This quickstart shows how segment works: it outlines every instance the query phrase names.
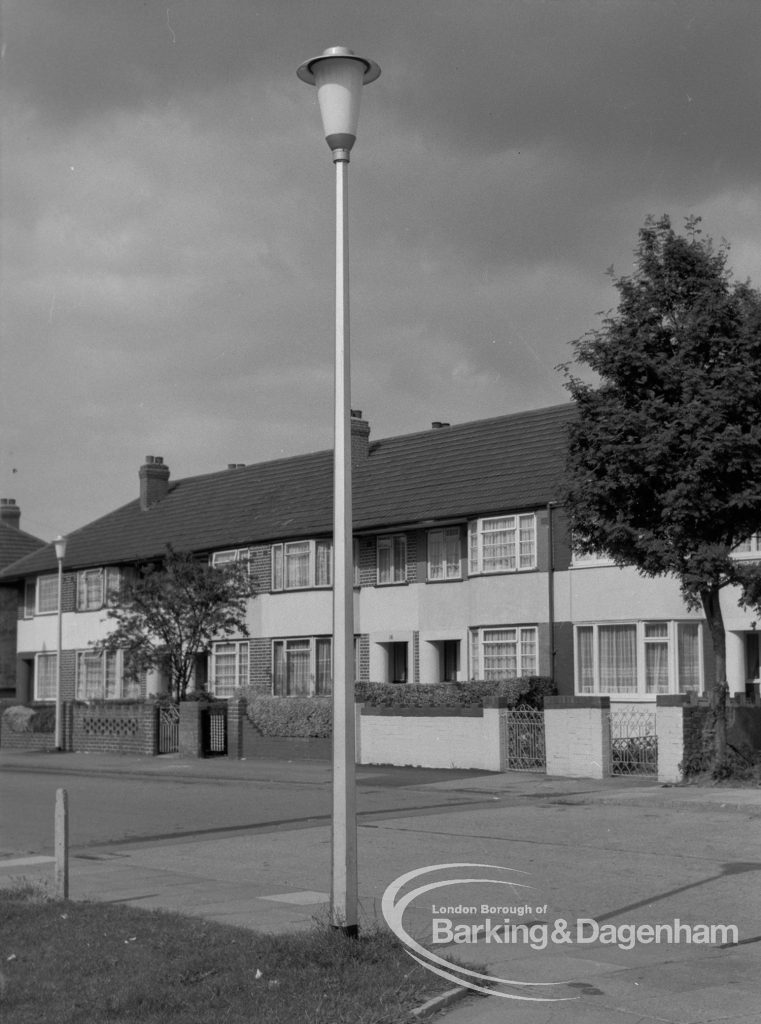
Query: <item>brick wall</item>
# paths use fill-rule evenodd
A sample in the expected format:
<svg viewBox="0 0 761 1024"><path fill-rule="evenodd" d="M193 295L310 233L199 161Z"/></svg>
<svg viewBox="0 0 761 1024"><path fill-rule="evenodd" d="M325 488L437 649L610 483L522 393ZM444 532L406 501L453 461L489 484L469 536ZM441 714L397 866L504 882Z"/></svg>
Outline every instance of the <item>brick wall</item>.
<svg viewBox="0 0 761 1024"><path fill-rule="evenodd" d="M584 778L603 778L610 775L610 730L607 718L611 700L607 697L545 697L544 704L546 771L548 775Z"/></svg>
<svg viewBox="0 0 761 1024"><path fill-rule="evenodd" d="M131 702L127 703L110 702L100 705L72 704L71 709L72 720L71 739L67 748L94 753L113 753L152 756L158 752L158 718L156 705L152 703Z"/></svg>
<svg viewBox="0 0 761 1024"><path fill-rule="evenodd" d="M360 763L443 768L476 769L499 772L503 766L499 708L384 708L363 706L359 721L359 735L358 747Z"/></svg>
<svg viewBox="0 0 761 1024"><path fill-rule="evenodd" d="M272 681L271 677L272 665L271 641L267 638L255 638L250 641L249 650L249 681L252 688L261 695L270 695L272 691Z"/></svg>

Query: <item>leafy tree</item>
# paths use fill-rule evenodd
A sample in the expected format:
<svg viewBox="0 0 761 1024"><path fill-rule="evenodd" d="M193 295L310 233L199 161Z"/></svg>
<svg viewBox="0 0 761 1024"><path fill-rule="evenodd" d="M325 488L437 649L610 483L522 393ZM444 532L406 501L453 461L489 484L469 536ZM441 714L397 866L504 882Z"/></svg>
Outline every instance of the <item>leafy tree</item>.
<svg viewBox="0 0 761 1024"><path fill-rule="evenodd" d="M759 568L731 558L733 548L761 528L761 294L747 283L735 283L727 266L728 246L701 237L700 218L689 218L684 236L676 233L666 215L657 221L649 217L640 231L633 275L612 278L619 295L618 311L602 319L602 325L573 343L576 359L564 366L566 385L578 407L579 419L571 429L566 500L575 549L582 553L606 551L618 565L632 565L645 577L676 576L688 606L704 610L713 643L716 670L712 701L716 726L715 763L722 763L726 750L726 645L719 593L729 585L740 587L740 605L757 607L761 598ZM594 370L598 380L593 384L570 372L574 363Z"/></svg>
<svg viewBox="0 0 761 1024"><path fill-rule="evenodd" d="M177 552L169 545L163 560L160 564L149 563L141 567L135 580L124 585L108 612L108 618L116 621L115 629L96 647L110 652L124 650L126 674L136 675L149 668L160 668L168 674L172 699L177 702L185 698L197 656L207 650L213 640L232 635L249 635L245 620L247 599L253 592L246 568L238 562L218 568L197 560L189 553Z"/></svg>

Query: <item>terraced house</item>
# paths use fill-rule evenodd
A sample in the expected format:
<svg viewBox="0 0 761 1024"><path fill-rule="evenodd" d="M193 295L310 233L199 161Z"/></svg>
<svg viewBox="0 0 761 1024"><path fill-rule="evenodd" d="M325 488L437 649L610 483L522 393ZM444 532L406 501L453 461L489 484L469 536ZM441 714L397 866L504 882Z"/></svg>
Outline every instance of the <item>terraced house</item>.
<svg viewBox="0 0 761 1024"><path fill-rule="evenodd" d="M711 682L710 638L701 616L686 609L675 581L646 579L598 559L573 559L559 498L571 404L455 425L436 423L427 431L374 441L362 413L352 413L356 678L405 684L537 674L553 677L561 694L598 694L629 703L653 701L658 693L702 692ZM161 457L147 457L139 472L139 492L134 501L70 534L64 566L62 609L62 686L64 698L116 698L160 691L164 682L156 675L137 682L126 680L119 655L95 654L89 646L109 629L104 609L113 584L142 561L160 556L168 543L219 564L235 560L246 564L256 587L246 615L250 636L221 640L196 664L196 681L223 698L244 682L280 696L331 691L332 452L322 451L174 481ZM2 575L3 586L16 589L18 606L17 692L22 701L54 699L57 650L57 565L52 544L15 561ZM724 596L731 690L741 692L759 676L759 632L729 592ZM737 557L761 558L761 536L754 536Z"/></svg>

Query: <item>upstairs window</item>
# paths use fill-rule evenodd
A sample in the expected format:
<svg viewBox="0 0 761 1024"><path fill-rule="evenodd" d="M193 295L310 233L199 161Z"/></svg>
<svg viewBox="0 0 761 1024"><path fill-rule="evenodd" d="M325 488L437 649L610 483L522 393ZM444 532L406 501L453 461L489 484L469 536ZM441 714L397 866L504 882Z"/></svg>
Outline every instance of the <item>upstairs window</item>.
<svg viewBox="0 0 761 1024"><path fill-rule="evenodd" d="M395 584L407 582L407 547L406 536L402 534L387 536L381 536L377 538L377 578L378 584Z"/></svg>
<svg viewBox="0 0 761 1024"><path fill-rule="evenodd" d="M46 614L58 612L58 575L38 576L36 583L36 614Z"/></svg>
<svg viewBox="0 0 761 1024"><path fill-rule="evenodd" d="M210 563L213 567L218 568L233 564L240 564L244 566L246 571L250 573L251 556L251 552L249 548L243 548L241 549L233 549L215 552L211 556Z"/></svg>
<svg viewBox="0 0 761 1024"><path fill-rule="evenodd" d="M114 600L121 584L121 574L118 568L106 567L81 571L77 575L77 610L84 611L100 609Z"/></svg>
<svg viewBox="0 0 761 1024"><path fill-rule="evenodd" d="M761 532L756 532L747 539L739 544L733 549L732 554L737 555L742 557L761 558Z"/></svg>
<svg viewBox="0 0 761 1024"><path fill-rule="evenodd" d="M427 547L428 555L428 565L427 572L428 580L433 581L461 579L461 572L460 531L459 526L429 531Z"/></svg>
<svg viewBox="0 0 761 1024"><path fill-rule="evenodd" d="M36 581L32 579L25 581L24 588L24 599L23 612L24 618L30 618L35 615L36 607Z"/></svg>
<svg viewBox="0 0 761 1024"><path fill-rule="evenodd" d="M272 548L272 591L328 587L332 585L332 542L328 540L306 540L275 544Z"/></svg>
<svg viewBox="0 0 761 1024"><path fill-rule="evenodd" d="M532 514L514 515L479 519L469 523L469 573L481 574L527 570L536 568L536 515Z"/></svg>

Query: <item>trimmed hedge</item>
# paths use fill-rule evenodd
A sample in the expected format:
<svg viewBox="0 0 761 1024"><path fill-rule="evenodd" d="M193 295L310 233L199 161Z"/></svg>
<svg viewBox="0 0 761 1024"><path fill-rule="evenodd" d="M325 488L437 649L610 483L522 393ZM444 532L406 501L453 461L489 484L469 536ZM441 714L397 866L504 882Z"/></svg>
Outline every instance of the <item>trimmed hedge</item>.
<svg viewBox="0 0 761 1024"><path fill-rule="evenodd" d="M537 708L543 707L543 697L557 693L556 688L549 679L537 675L499 681L478 680L458 683L444 683L425 685L358 682L355 686L355 700L373 706L396 707L430 707L443 706L450 707L482 705L485 698L497 698L512 706L524 704Z"/></svg>
<svg viewBox="0 0 761 1024"><path fill-rule="evenodd" d="M545 677L531 676L497 682L485 681L423 685L357 682L355 686L355 701L377 707L463 707L482 706L484 698L498 698L510 705L526 704L532 707L542 708L544 696L556 693L554 685ZM249 720L262 736L284 737L329 738L332 734L332 701L330 697L285 697L263 696L244 686L236 691L236 696L247 700L246 714Z"/></svg>
<svg viewBox="0 0 761 1024"><path fill-rule="evenodd" d="M329 738L332 734L332 703L330 697L290 697L254 696L248 698L246 712L247 716L254 726L263 736L281 737Z"/></svg>

